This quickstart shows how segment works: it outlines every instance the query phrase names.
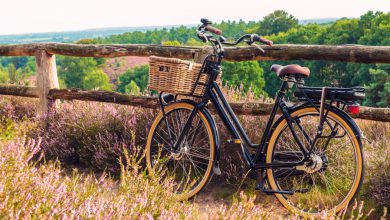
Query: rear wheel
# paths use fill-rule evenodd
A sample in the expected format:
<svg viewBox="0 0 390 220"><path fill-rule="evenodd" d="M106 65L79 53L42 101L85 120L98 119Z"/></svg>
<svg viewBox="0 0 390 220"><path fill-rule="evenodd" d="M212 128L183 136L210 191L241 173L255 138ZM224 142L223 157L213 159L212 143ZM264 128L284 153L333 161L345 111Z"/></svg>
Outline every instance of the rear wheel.
<svg viewBox="0 0 390 220"><path fill-rule="evenodd" d="M275 194L279 201L287 208L294 213L298 213L306 217L315 217L325 210L331 213L336 213L347 207L350 202L357 193L363 180L363 159L361 142L357 140L357 135L351 127L350 124L334 111L329 111L322 135L323 137L316 140L309 160L304 165L288 168L273 168L267 169L267 179L272 190L295 191L292 195L282 194ZM275 163L298 162L303 159L303 155L298 145L294 139L285 119L283 119L277 125L270 139L266 155L266 163ZM310 107L297 110L291 114L293 118L298 120L302 128L301 130L294 122L293 127L306 149L310 149L310 141L314 143L314 138L318 130L317 127L319 123L319 114L315 108ZM305 136L310 138L305 140Z"/></svg>
<svg viewBox="0 0 390 220"><path fill-rule="evenodd" d="M215 155L215 142L210 123L200 110L193 120L190 128L185 137L182 145L176 150L171 149L172 143L175 143L182 131L186 122L195 106L188 103L175 103L166 107L165 110L168 126L163 117L163 114L160 112L153 123L149 133L146 148L146 156L147 166L150 174L155 174L157 169L162 171L160 176L161 180L168 178L168 180L173 181L174 186L174 191L180 200L189 199L198 193L207 183L211 175L213 163ZM169 137L170 133L171 139Z"/></svg>

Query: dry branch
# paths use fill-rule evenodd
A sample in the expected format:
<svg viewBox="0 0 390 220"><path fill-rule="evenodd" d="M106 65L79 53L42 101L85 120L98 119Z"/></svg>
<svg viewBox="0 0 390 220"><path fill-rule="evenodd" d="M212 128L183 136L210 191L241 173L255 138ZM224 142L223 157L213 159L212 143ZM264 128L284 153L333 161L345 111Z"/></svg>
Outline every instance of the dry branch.
<svg viewBox="0 0 390 220"><path fill-rule="evenodd" d="M271 47L267 46L261 46L267 52L263 54L255 47L225 47L225 59L231 61L260 60L317 60L340 61L363 63L390 63L390 46L373 46L351 45L340 45L336 46L326 45L276 45ZM36 50L45 50L49 53L54 54L81 57L109 57L132 56L149 56L153 55L167 57L174 57L186 59L192 59L197 53L201 52L202 47L172 46L151 45L131 44L91 45L56 43L37 43L33 44L7 45L0 45L0 56L33 56Z"/></svg>

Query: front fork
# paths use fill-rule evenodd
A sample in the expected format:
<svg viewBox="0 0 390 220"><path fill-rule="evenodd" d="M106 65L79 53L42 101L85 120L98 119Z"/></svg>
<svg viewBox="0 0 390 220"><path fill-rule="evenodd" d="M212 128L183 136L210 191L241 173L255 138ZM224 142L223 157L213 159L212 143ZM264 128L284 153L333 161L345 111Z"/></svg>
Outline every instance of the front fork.
<svg viewBox="0 0 390 220"><path fill-rule="evenodd" d="M176 141L174 141L167 117L165 110L165 106L167 106L163 100L161 92L159 98L161 113L162 111L164 121L166 125L170 142L171 148L173 152L177 152L177 151L183 143L188 132L191 127L193 120L200 109L202 109L205 105L205 103L203 102L198 103L194 108L190 114L190 115L185 123L184 127Z"/></svg>

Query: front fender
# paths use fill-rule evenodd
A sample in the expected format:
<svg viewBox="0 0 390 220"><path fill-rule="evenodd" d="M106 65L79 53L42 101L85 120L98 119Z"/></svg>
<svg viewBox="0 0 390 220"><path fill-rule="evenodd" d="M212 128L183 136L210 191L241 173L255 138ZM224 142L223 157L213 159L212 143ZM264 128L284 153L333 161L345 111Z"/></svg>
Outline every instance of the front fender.
<svg viewBox="0 0 390 220"><path fill-rule="evenodd" d="M215 142L215 156L213 170L215 175L221 175L221 172L219 167L220 151L220 141L219 134L218 130L217 125L214 118L206 107L201 110L204 115L205 115L207 119L210 123L213 135Z"/></svg>
<svg viewBox="0 0 390 220"><path fill-rule="evenodd" d="M211 128L213 137L215 141L214 146L215 144L214 153L215 156L213 164L213 170L214 174L219 175L221 175L221 172L219 167L220 151L220 142L219 133L217 127L217 125L214 118L211 114L208 109L204 107L200 111L204 114L206 118L210 123ZM180 102L185 102L195 106L198 104L192 100L183 99L185 100L180 100Z"/></svg>

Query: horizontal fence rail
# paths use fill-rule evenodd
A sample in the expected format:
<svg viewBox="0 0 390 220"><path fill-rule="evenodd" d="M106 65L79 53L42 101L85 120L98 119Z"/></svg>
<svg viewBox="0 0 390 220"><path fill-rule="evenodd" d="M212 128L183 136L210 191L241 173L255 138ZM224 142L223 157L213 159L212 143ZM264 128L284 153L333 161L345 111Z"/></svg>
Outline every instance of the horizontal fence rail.
<svg viewBox="0 0 390 220"><path fill-rule="evenodd" d="M366 63L390 63L390 46L373 46L351 45L340 45L336 46L330 45L288 45L260 46L265 50L265 55L256 47L252 46L234 47L225 47L225 59L231 61L264 60L316 60L339 61ZM105 45L52 43L34 43L32 44L6 45L0 45L0 56L34 56L36 51L43 50L50 54L83 57L110 57L133 56L149 56L153 55L167 57L173 57L187 59L192 59L198 53L205 49L205 47L171 46L135 44L109 44Z"/></svg>
<svg viewBox="0 0 390 220"><path fill-rule="evenodd" d="M55 58L55 54L60 55L80 57L110 57L133 56L149 56L153 55L167 57L173 57L185 59L194 59L198 62L211 51L210 47L167 46L155 45L128 44L124 45L114 44L109 45L50 43L34 43L32 44L6 45L0 45L0 56L35 56L37 68L37 87L32 87L8 85L0 85L0 95L8 95L39 98L38 115L43 115L48 113L50 109L56 106L56 99L93 101L113 103L136 106L147 108L154 108L158 106L157 99L153 97L131 96L114 92L100 91L89 91L74 89L59 89ZM337 46L323 45L276 45L272 46L261 46L265 51L265 55L257 48L252 46L240 47L225 47L225 59L231 61L264 60L316 60L339 61L362 63L390 63L390 46L341 45ZM270 113L272 104L252 102L253 103L230 103L235 113L243 115L265 115ZM390 122L390 108L383 108L361 107L360 113L351 117Z"/></svg>
<svg viewBox="0 0 390 220"><path fill-rule="evenodd" d="M68 100L76 100L91 101L111 103L147 108L151 108L155 109L159 108L157 97L143 96L137 96L127 95L115 92L83 90L77 89L51 89L47 97L51 100L59 99ZM267 115L271 112L273 104L269 103L251 102L232 102L230 104L235 113L239 115ZM358 115L350 115L355 118L366 119L379 121L390 122L390 108L381 108L361 107ZM0 94L7 95L27 97L39 98L38 91L36 87L5 85L0 85Z"/></svg>

